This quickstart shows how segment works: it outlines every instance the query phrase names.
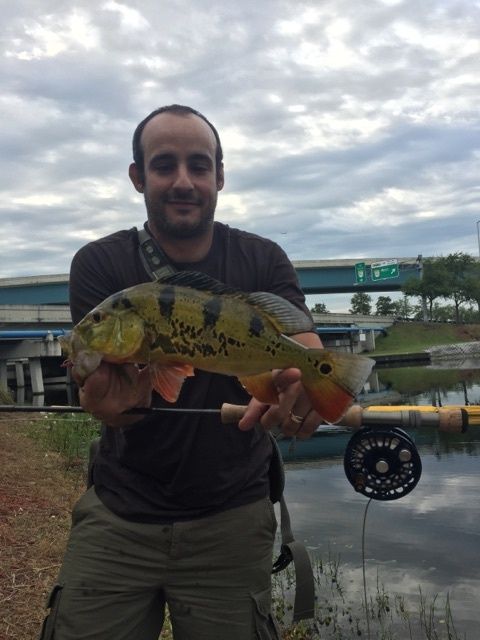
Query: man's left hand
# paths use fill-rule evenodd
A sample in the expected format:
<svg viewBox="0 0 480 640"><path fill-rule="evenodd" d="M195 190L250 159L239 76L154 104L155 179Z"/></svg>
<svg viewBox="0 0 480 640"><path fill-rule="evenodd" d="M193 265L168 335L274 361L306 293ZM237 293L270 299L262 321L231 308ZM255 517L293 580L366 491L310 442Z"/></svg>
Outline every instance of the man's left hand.
<svg viewBox="0 0 480 640"><path fill-rule="evenodd" d="M242 430L250 430L258 421L267 431L280 426L283 434L289 437L295 436L301 439L308 439L322 422L321 418L313 409L301 382L301 372L293 367L288 369L274 371L271 376L278 391L278 405L268 405L260 402L254 398L250 402L245 413L238 426Z"/></svg>

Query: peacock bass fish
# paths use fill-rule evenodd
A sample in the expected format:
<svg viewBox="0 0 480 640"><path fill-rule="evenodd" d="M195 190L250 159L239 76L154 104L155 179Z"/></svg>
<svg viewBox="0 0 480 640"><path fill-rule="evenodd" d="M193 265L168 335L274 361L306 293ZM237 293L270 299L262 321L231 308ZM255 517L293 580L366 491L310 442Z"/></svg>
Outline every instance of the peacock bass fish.
<svg viewBox="0 0 480 640"><path fill-rule="evenodd" d="M246 293L228 287L204 274L193 272L179 272L156 281L137 285L112 295L87 314L62 341L62 346L75 366L77 374L84 379L97 368L101 360L113 363L134 363L149 366L153 388L168 402L176 402L185 378L194 375L194 368L225 375L236 376L250 394L262 402L276 405L278 398L270 372L274 369L297 368L301 370L302 382L313 407L324 420L332 423L339 420L361 390L374 364L374 360L354 354L307 348L287 336L312 330L311 320L298 308L275 294L263 292Z"/></svg>

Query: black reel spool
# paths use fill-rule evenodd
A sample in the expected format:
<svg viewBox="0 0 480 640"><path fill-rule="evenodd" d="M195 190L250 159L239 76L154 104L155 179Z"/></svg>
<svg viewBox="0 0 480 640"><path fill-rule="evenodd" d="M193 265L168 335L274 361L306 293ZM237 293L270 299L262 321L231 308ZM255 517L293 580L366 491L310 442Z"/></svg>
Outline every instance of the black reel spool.
<svg viewBox="0 0 480 640"><path fill-rule="evenodd" d="M370 498L387 501L401 498L412 491L420 479L422 468L420 457L413 441L407 433L397 427L387 429L371 427L366 427L356 432L350 440L345 451L344 462L345 474L355 490Z"/></svg>

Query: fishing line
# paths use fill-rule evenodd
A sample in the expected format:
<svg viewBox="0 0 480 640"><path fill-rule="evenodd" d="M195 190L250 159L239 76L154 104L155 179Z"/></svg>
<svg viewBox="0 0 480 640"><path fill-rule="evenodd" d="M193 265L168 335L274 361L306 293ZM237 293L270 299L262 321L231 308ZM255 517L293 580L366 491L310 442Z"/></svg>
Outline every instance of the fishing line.
<svg viewBox="0 0 480 640"><path fill-rule="evenodd" d="M367 634L368 640L370 640L371 636L370 631L370 626L368 606L367 595L366 575L365 548L365 541L366 521L368 510L373 498L370 498L367 503L364 513L362 529L362 564L363 586L365 607L367 627Z"/></svg>
<svg viewBox="0 0 480 640"><path fill-rule="evenodd" d="M372 499L384 501L390 501L398 499L411 492L420 479L422 468L420 457L412 439L407 433L398 427L386 428L372 426L362 428L353 435L346 448L344 458L344 468L347 478L356 491L363 494L369 499L365 509L362 530L362 561L363 587L368 639L371 639L370 621L366 580L365 541L366 522L368 510Z"/></svg>

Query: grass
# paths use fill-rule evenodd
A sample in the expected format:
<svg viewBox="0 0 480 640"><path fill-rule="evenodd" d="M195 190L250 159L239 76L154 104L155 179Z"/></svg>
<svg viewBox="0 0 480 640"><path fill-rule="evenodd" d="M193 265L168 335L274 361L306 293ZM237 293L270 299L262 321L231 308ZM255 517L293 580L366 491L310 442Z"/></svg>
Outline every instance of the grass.
<svg viewBox="0 0 480 640"><path fill-rule="evenodd" d="M32 441L28 434L32 429L32 419L23 415L1 413L0 418L0 639L33 640L37 638L44 613L46 596L56 578L70 527L71 511L74 503L84 489L83 469L72 468L67 470L61 455Z"/></svg>
<svg viewBox="0 0 480 640"><path fill-rule="evenodd" d="M361 638L369 640L463 640L467 637L459 635L455 628L448 594L441 600L437 595L430 599L424 596L419 586L419 594L413 594L409 601L402 595L387 593L378 578L373 590L367 589L367 609L363 594L356 589L348 588L348 580L345 576L338 557L327 556L324 560L317 557L314 561L314 571L316 587L316 615L314 620L301 622L294 625L289 622L291 616L294 579L293 571L288 567L283 573L273 576L273 593L274 611L282 629L282 640L350 640Z"/></svg>
<svg viewBox="0 0 480 640"><path fill-rule="evenodd" d="M4 404L8 405L14 403L13 397L8 389L4 387L4 386L0 384L0 404Z"/></svg>
<svg viewBox="0 0 480 640"><path fill-rule="evenodd" d="M29 435L45 449L55 451L61 454L64 468L69 469L79 467L86 467L90 442L100 434L100 424L91 415L74 413L54 414L44 413L43 419L32 422Z"/></svg>
<svg viewBox="0 0 480 640"><path fill-rule="evenodd" d="M428 347L480 340L480 324L429 323L417 322L397 322L387 329L386 335L376 337L376 347L373 355L413 353L422 351Z"/></svg>

